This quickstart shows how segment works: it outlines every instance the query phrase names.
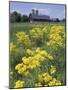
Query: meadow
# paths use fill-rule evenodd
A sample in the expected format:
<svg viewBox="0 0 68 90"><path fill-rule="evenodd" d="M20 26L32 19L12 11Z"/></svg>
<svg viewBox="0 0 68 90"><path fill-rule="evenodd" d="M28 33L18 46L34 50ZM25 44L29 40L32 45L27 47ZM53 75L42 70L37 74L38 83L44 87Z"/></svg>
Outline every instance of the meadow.
<svg viewBox="0 0 68 90"><path fill-rule="evenodd" d="M9 84L10 88L17 88L38 87L55 86L61 86L66 85L66 59L65 54L66 44L66 38L65 23L61 22L35 22L31 23L10 23L10 28L9 32L10 36L10 42L9 40L10 46L10 61L9 61L10 63L9 68L10 66L9 76L10 82L9 80L10 86Z"/></svg>

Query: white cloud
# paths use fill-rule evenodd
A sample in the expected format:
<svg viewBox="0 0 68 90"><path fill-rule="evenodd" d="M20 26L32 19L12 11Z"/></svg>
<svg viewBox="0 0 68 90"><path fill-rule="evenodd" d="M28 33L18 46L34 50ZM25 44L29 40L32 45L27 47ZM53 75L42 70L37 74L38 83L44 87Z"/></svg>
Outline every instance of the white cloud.
<svg viewBox="0 0 68 90"><path fill-rule="evenodd" d="M39 14L44 14L49 15L51 11L51 9L49 8L45 9L37 9L39 10Z"/></svg>

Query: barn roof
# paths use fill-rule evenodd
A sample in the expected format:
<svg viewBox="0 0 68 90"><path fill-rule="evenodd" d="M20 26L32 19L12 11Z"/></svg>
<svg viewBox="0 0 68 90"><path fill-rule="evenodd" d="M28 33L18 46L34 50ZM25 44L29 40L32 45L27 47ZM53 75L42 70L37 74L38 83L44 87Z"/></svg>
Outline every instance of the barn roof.
<svg viewBox="0 0 68 90"><path fill-rule="evenodd" d="M44 19L42 20L46 19L50 19L50 16L46 15L32 15L32 19Z"/></svg>

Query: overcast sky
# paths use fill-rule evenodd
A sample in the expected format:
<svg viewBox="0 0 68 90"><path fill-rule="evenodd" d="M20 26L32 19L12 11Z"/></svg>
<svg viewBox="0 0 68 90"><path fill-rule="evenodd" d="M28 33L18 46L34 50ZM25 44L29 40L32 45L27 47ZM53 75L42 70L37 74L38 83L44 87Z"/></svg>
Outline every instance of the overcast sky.
<svg viewBox="0 0 68 90"><path fill-rule="evenodd" d="M56 4L48 4L34 3L30 3L16 2L10 2L10 12L16 11L22 14L22 15L25 14L29 15L29 14L33 8L39 10L39 14L49 15L51 18L57 18L61 19L65 18L65 5L61 4L62 5L58 4L60 5Z"/></svg>

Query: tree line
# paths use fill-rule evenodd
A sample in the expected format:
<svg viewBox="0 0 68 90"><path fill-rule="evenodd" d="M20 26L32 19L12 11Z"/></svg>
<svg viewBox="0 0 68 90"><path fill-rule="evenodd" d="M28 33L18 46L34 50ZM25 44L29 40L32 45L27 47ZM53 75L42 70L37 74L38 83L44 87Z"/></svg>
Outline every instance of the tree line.
<svg viewBox="0 0 68 90"><path fill-rule="evenodd" d="M18 11L13 11L15 12L10 13L10 21L11 23L16 22L29 22L31 17L31 12L28 17L26 14L22 15L23 14L16 12ZM56 18L55 22L56 20L56 22L60 22L59 18ZM66 20L64 19L60 20L64 22ZM53 20L49 20L53 22L55 21ZM39 19L39 21L40 21L40 20Z"/></svg>
<svg viewBox="0 0 68 90"><path fill-rule="evenodd" d="M30 18L26 15L22 15L19 13L15 11L11 13L10 14L10 22L27 22L29 19Z"/></svg>

